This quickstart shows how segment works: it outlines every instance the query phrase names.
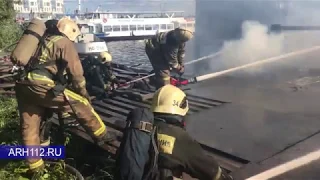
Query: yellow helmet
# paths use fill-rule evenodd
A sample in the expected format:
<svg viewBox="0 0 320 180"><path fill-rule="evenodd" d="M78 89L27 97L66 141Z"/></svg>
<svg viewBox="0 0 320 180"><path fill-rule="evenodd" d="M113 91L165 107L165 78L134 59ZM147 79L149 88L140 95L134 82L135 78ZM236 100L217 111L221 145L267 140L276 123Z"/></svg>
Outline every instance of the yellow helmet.
<svg viewBox="0 0 320 180"><path fill-rule="evenodd" d="M175 37L177 42L183 43L188 41L193 37L193 33L190 31L185 29L177 28L173 30L174 36Z"/></svg>
<svg viewBox="0 0 320 180"><path fill-rule="evenodd" d="M57 26L58 30L66 36L68 36L66 37L72 41L75 41L77 37L81 34L80 30L77 24L72 20L67 17L63 17L58 21Z"/></svg>
<svg viewBox="0 0 320 180"><path fill-rule="evenodd" d="M110 62L112 61L112 57L111 54L106 51L100 53L100 58L101 58L103 63Z"/></svg>
<svg viewBox="0 0 320 180"><path fill-rule="evenodd" d="M186 98L186 94L180 89L175 86L169 84L162 87L159 90L158 89L154 95L151 108L152 112L171 114L185 116L189 110L188 101Z"/></svg>

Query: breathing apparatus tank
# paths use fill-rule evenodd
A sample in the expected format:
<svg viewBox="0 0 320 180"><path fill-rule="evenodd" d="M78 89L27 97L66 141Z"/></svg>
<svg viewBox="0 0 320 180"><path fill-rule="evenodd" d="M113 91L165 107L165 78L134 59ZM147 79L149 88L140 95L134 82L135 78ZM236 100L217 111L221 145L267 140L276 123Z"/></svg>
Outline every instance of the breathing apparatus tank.
<svg viewBox="0 0 320 180"><path fill-rule="evenodd" d="M30 23L27 28L24 32L18 43L15 48L11 54L11 62L19 66L26 66L33 55L35 55L37 48L45 33L47 28L45 24L42 20L34 18Z"/></svg>

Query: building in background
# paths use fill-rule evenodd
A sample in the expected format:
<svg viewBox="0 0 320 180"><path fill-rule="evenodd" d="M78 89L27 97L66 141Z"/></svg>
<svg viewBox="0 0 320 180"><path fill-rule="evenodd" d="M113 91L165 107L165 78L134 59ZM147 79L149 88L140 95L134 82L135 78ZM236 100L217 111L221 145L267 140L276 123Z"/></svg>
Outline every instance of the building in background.
<svg viewBox="0 0 320 180"><path fill-rule="evenodd" d="M21 0L20 4L19 2L14 4L14 9L16 10L18 19L23 18L28 19L32 17L51 18L57 16L55 15L60 15L64 14L64 0Z"/></svg>

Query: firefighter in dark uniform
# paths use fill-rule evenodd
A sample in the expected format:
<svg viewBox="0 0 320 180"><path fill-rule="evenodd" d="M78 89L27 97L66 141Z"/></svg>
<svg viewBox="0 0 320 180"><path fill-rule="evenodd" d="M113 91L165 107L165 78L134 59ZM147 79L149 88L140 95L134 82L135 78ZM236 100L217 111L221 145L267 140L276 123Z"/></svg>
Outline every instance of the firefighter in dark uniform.
<svg viewBox="0 0 320 180"><path fill-rule="evenodd" d="M93 91L93 95L99 93L111 92L112 90L116 88L119 83L119 81L115 75L113 73L112 66L111 68L112 57L110 53L108 52L102 52L97 56L90 55L84 60L85 74L84 72L87 82L88 82L87 87L92 93Z"/></svg>
<svg viewBox="0 0 320 180"><path fill-rule="evenodd" d="M104 88L106 91L110 91L117 87L118 84L120 83L116 76L113 74L112 65L111 67L112 58L111 54L107 52L101 52L100 55L101 62L105 65L102 67L103 76L105 84L104 83Z"/></svg>
<svg viewBox="0 0 320 180"><path fill-rule="evenodd" d="M155 119L155 124L158 129L158 134L157 134L159 150L159 158L158 160L160 172L166 172L162 170L170 170L174 173L179 171L178 175L184 172L195 178L202 180L232 180L233 178L220 168L217 162L206 156L199 143L192 139L185 129L185 123L184 118L188 111L189 110L188 101L184 92L178 88L172 85L165 85L156 92L153 99L151 110L153 111Z"/></svg>
<svg viewBox="0 0 320 180"><path fill-rule="evenodd" d="M170 71L173 70L182 75L184 72L184 66L185 46L186 42L190 40L193 36L193 33L187 30L179 28L173 30L168 32L161 32L157 34L153 37L147 40L146 41L145 51L151 63L155 73L156 83L156 88L158 89L163 86L170 83Z"/></svg>

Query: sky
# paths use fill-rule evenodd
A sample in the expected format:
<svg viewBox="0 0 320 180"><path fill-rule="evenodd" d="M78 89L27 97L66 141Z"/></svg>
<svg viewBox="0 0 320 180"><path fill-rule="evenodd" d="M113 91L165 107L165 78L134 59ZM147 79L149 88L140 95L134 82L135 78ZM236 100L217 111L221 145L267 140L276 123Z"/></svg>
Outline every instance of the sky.
<svg viewBox="0 0 320 180"><path fill-rule="evenodd" d="M81 11L83 12L87 10L90 11L95 11L100 5L100 10L119 11L166 11L164 10L171 11L185 11L186 15L194 14L195 9L194 2L196 0L81 0ZM65 13L73 13L78 7L78 0L64 0L65 6Z"/></svg>

